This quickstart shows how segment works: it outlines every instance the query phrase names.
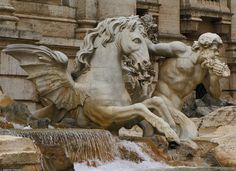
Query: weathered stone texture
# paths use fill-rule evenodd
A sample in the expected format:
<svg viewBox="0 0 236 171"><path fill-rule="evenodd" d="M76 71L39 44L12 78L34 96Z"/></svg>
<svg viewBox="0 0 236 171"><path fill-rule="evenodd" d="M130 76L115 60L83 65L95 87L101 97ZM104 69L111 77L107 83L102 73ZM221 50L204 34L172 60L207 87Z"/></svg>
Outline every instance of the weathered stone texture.
<svg viewBox="0 0 236 171"><path fill-rule="evenodd" d="M181 35L180 24L181 0L124 0L120 1L116 0L40 0L0 0L0 6L4 10L0 11L0 45L1 49L9 44L18 43L37 44L44 45L54 50L59 50L67 54L70 59L74 59L76 53L82 44L82 40L86 32L90 30L96 26L98 22L107 17L136 15L137 7L152 15L157 21L159 28L160 36L160 42L181 39L186 39L185 43L192 44L192 37L186 37ZM0 76L7 76L11 75L11 80L16 79L25 79L26 74L11 57L1 54ZM235 1L231 1L231 6L229 7L226 0L220 0L219 6L217 1L214 6L212 2L193 3L200 1L191 0L192 5L203 8L208 7L204 10L214 9L229 13L235 11L236 5ZM232 61L231 69L232 73L230 81L225 79L221 81L224 89L236 89L235 84L236 77L234 72L235 68ZM229 59L234 59L235 51L234 44L226 42L223 49L228 49L226 56L231 58ZM231 37L228 37L228 40L232 39L232 43L236 36L235 21L236 18L233 14L231 28ZM206 24L201 27L202 31L210 31L214 29L213 24L202 22ZM21 94L21 99L24 99L26 103L34 103L31 98L26 98L25 95ZM17 82L8 81L8 85L13 85ZM211 10L207 12L202 14L210 14ZM225 54L222 50L221 56L225 56ZM229 58L222 59L227 62ZM20 84L25 84L22 80ZM28 92L32 93L31 88ZM229 21L229 18L223 19ZM16 91L8 89L7 91ZM204 3L208 3L207 7ZM72 65L68 68L73 68ZM21 87L26 87L22 85Z"/></svg>
<svg viewBox="0 0 236 171"><path fill-rule="evenodd" d="M33 142L33 141L27 138L16 137L12 136L5 135L1 135L0 138L0 168L10 169L11 168L15 168L22 169L22 171L26 171L27 167L32 169L32 171L39 171L40 169L41 154L39 150Z"/></svg>
<svg viewBox="0 0 236 171"><path fill-rule="evenodd" d="M232 125L236 125L236 114L235 116L236 111L236 107L234 106L229 106L227 107L223 107L216 110L205 116L201 118L199 118L193 119L198 127L201 133L202 132L208 132L214 130L219 127L221 126Z"/></svg>
<svg viewBox="0 0 236 171"><path fill-rule="evenodd" d="M202 136L197 139L203 139L210 142L216 143L219 145L213 150L213 154L216 159L220 164L221 166L230 167L236 167L236 143L235 145L236 139L236 134L235 132L236 126L226 125L228 126L222 126L218 128L215 132L208 134Z"/></svg>
<svg viewBox="0 0 236 171"><path fill-rule="evenodd" d="M232 21L231 26L231 38L234 40L236 40L236 15L234 15L233 14L232 19L231 23ZM234 12L236 11L236 1L231 1L231 11Z"/></svg>
<svg viewBox="0 0 236 171"><path fill-rule="evenodd" d="M127 0L119 1L103 0L99 0L98 3L98 15L100 20L104 19L108 17L113 17L122 15L123 16L127 16L134 15L135 13L134 9L136 8L136 0ZM113 7L115 8L110 8Z"/></svg>
<svg viewBox="0 0 236 171"><path fill-rule="evenodd" d="M0 73L3 75L11 75L16 76L14 75L23 76L27 76L27 73L19 66L19 62L15 59L3 53L1 53L0 60L1 61L0 66Z"/></svg>
<svg viewBox="0 0 236 171"><path fill-rule="evenodd" d="M180 34L180 26L179 28L180 22L180 5L179 1L173 0L167 0L169 1L163 0L159 0L160 5L161 3L159 14L159 27L160 37L162 33L163 34L168 34L171 36Z"/></svg>

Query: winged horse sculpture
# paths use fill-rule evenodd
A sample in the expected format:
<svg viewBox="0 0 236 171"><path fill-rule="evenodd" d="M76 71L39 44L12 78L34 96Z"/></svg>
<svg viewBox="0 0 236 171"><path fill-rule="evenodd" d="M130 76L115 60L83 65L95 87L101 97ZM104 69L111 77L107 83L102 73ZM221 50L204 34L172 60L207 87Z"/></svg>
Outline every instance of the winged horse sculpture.
<svg viewBox="0 0 236 171"><path fill-rule="evenodd" d="M142 103L132 104L130 96L125 87L125 83L122 77L122 72L121 63L123 55L132 59L134 68L138 71L143 71L150 66L150 61L144 28L137 17L121 17L117 18L108 18L103 21L85 37L83 46L76 56L77 69L72 76L72 73L68 71L68 57L61 52L52 50L47 47L23 44L14 44L7 46L4 52L12 56L20 62L20 66L29 74L28 79L34 83L41 99L46 99L49 105L35 112L35 117L48 117L52 120L61 120L60 111L65 111L73 114L77 120L78 126L84 128L104 128L110 130L122 127L126 123L138 118L144 119L148 122L160 133L164 134L168 141L174 141L179 143L179 138L175 132L164 119L156 115L148 109L152 108L156 110L165 117L169 117L170 113L160 97L155 97L146 100Z"/></svg>

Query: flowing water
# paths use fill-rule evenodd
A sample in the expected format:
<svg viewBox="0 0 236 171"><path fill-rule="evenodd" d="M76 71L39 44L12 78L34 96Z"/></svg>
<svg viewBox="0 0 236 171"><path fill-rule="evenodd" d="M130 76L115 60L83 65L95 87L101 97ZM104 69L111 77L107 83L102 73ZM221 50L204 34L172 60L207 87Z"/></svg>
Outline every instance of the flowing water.
<svg viewBox="0 0 236 171"><path fill-rule="evenodd" d="M80 129L43 129L21 130L12 129L10 130L0 130L0 134L11 135L25 137L32 139L38 145L42 146L42 144L45 148L48 146L59 146L65 149L66 156L69 157L72 162L81 162L89 160L93 160L108 161L114 158L113 154L114 146L114 140L110 132L103 130L98 130L92 129L94 130Z"/></svg>
<svg viewBox="0 0 236 171"><path fill-rule="evenodd" d="M133 171L142 170L142 171L150 169L166 169L170 167L158 162L154 162L144 161L140 163L136 163L131 161L118 159L116 159L114 160L109 162L103 163L99 163L101 164L96 167L90 167L85 164L87 163L75 163L74 166L75 171Z"/></svg>
<svg viewBox="0 0 236 171"><path fill-rule="evenodd" d="M115 160L106 162L97 161L96 163L96 167L86 165L88 164L86 163L74 163L74 167L75 171L135 171L139 169L143 170L150 169L163 169L172 168L172 167L167 165L163 162L158 162L153 160L150 156L150 155L145 152L140 144L134 142L123 140L117 141L116 148ZM134 157L139 159L138 163L124 158L119 150L118 149L120 148L124 148L130 153L137 155L138 156Z"/></svg>
<svg viewBox="0 0 236 171"><path fill-rule="evenodd" d="M170 168L166 164L159 162L154 161L149 155L142 150L141 146L133 142L122 140L116 140L108 131L102 130L70 129L39 129L23 130L11 129L9 130L5 129L1 129L0 134L17 136L26 137L31 139L39 146L42 153L46 156L51 156L47 151L52 151L56 156L60 157L59 148L63 148L65 152L66 157L68 157L74 165L74 171L119 171L139 169L146 168L144 169L161 168ZM119 150L121 148L127 149L126 151L135 153L139 161L137 162L131 161L124 157ZM53 168L61 167L54 164ZM51 163L46 165L50 165L49 169L45 170L51 170ZM52 148L53 146L57 146L57 148Z"/></svg>
<svg viewBox="0 0 236 171"><path fill-rule="evenodd" d="M230 169L218 168L187 168L173 167L169 166L163 162L158 162L153 159L147 149L148 147L137 143L124 140L115 139L109 132L104 130L78 129L34 129L28 130L6 129L0 129L0 135L11 135L31 138L40 149L44 157L42 160L42 168L46 171L66 170L73 167L75 171L158 171L162 170L169 171L187 171L191 170L202 171L227 171ZM124 154L124 152L130 154L135 154L134 158L130 155ZM125 149L123 151L119 149Z"/></svg>

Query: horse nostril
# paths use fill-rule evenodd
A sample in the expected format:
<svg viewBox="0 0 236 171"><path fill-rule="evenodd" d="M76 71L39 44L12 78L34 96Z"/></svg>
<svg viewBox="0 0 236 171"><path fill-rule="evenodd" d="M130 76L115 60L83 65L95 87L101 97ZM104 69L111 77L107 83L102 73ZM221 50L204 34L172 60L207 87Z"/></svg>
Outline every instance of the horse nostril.
<svg viewBox="0 0 236 171"><path fill-rule="evenodd" d="M148 66L152 64L148 61L144 60L143 63L144 66Z"/></svg>
<svg viewBox="0 0 236 171"><path fill-rule="evenodd" d="M149 62L145 60L143 62L144 66L145 65Z"/></svg>

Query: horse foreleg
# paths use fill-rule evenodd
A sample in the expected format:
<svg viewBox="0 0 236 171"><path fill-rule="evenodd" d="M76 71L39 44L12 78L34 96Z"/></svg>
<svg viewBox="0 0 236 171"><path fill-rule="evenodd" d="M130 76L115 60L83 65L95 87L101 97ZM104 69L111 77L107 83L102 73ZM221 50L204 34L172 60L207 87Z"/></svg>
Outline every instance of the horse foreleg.
<svg viewBox="0 0 236 171"><path fill-rule="evenodd" d="M172 114L172 115L176 123L177 124L178 124L180 128L180 132L179 135L181 139L191 139L197 137L198 133L197 127L196 126L193 122L193 121L189 119L186 115L177 109L173 107L171 108Z"/></svg>
<svg viewBox="0 0 236 171"><path fill-rule="evenodd" d="M174 119L172 117L168 107L167 106L164 100L160 97L154 96L156 97L153 97L149 99L147 99L142 102L147 108L151 108L153 109L157 112L158 116L159 116L165 120L170 126L172 129L176 130L176 125Z"/></svg>
<svg viewBox="0 0 236 171"><path fill-rule="evenodd" d="M190 119L183 113L173 105L173 104L166 96L162 95L163 96L160 96L168 106L168 108L174 121L179 127L179 137L182 139L191 139L197 136L198 134L198 133L197 129L195 125L191 119Z"/></svg>
<svg viewBox="0 0 236 171"><path fill-rule="evenodd" d="M175 132L176 131L172 130L168 123L167 123L161 118L152 113L144 104L140 103L138 103L128 106L102 106L98 107L99 111L97 111L96 113L100 115L102 114L103 115L103 119L101 119L101 116L92 116L92 118L90 113L90 119L98 123L102 121L103 122L108 122L106 121L121 123L135 118L136 117L142 117L154 127L161 133L165 135L168 141L174 141L178 144L180 142L179 138Z"/></svg>
<svg viewBox="0 0 236 171"><path fill-rule="evenodd" d="M55 115L56 107L54 104L51 104L45 107L35 111L31 117L34 118L40 119L45 118L49 118L51 120L53 116L54 113Z"/></svg>

